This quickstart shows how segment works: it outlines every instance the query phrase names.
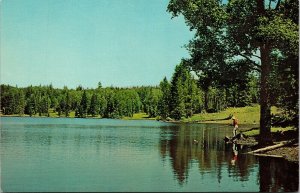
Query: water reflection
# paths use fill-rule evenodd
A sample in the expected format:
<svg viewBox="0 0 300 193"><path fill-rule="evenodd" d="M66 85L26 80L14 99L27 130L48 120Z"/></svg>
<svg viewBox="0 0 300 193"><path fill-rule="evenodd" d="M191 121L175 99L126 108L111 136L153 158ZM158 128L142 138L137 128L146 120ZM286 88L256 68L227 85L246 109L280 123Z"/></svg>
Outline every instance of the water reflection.
<svg viewBox="0 0 300 193"><path fill-rule="evenodd" d="M192 162L197 162L200 173L213 172L218 172L218 178L221 178L220 170L215 171L216 168L220 169L222 165L224 165L225 160L231 160L231 155L227 146L225 147L224 141L220 140L230 131L223 127L217 127L212 128L207 125L176 125L163 130L162 129L160 136L160 149L161 155L165 160L167 155L169 156L173 169L175 175L179 183L182 184L188 180L189 167Z"/></svg>
<svg viewBox="0 0 300 193"><path fill-rule="evenodd" d="M259 177L260 191L263 192L289 192L298 190L299 182L299 167L298 163L292 163L279 159L265 158L261 157L260 159L259 157Z"/></svg>
<svg viewBox="0 0 300 193"><path fill-rule="evenodd" d="M231 151L227 151L225 150L226 153L230 155L231 157L230 161L227 161L228 169L229 176L240 181L248 181L252 170L252 168L257 167L257 158L251 155L243 154L243 153L247 151L248 147L234 143L230 144L225 144L225 148L226 149L230 149L231 147Z"/></svg>
<svg viewBox="0 0 300 193"><path fill-rule="evenodd" d="M234 166L237 160L238 156L238 146L240 146L241 149L242 147L242 145L237 145L239 144L233 143L232 145L233 153L233 157L231 161L231 164Z"/></svg>
<svg viewBox="0 0 300 193"><path fill-rule="evenodd" d="M259 166L259 174L258 179L255 183L260 186L260 191L293 191L298 190L298 163L292 164L280 159L272 159L260 158L258 161L258 158L254 156L245 154L243 153L248 150L248 147L233 143L225 143L222 139L231 131L224 126L216 126L200 125L196 126L190 125L176 125L162 130L160 134L160 153L163 160L170 160L174 175L180 185L186 184L189 179L189 173L195 162L198 167L200 174L209 173L216 176L219 184L225 176L223 169L227 170L227 175L234 180L241 181L248 181L253 174L253 170Z"/></svg>

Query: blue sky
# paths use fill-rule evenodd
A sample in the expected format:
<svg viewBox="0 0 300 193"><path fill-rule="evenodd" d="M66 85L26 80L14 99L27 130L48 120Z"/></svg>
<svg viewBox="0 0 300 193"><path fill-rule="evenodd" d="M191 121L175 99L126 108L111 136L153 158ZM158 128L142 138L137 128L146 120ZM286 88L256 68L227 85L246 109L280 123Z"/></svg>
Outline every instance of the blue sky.
<svg viewBox="0 0 300 193"><path fill-rule="evenodd" d="M180 61L182 57L188 57L188 53L184 47L193 36L182 17L171 19L171 14L166 12L168 1L164 0L1 0L1 83L22 87L30 85L47 85L51 83L55 87L61 88L66 85L70 88L80 85L94 89L99 81L105 86L118 86L122 87L148 85L158 85L165 75L170 80L175 67Z"/></svg>

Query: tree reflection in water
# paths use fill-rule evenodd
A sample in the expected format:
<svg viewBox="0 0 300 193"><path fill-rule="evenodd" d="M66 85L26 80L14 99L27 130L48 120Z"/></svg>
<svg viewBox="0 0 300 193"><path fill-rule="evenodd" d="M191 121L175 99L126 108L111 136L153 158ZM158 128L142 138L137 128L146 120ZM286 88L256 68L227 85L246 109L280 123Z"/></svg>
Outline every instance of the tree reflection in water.
<svg viewBox="0 0 300 193"><path fill-rule="evenodd" d="M226 129L226 126L216 126L212 127L212 125L187 125L189 124L182 125L178 124L173 127L170 127L161 131L160 140L160 149L161 155L165 160L167 155L169 156L173 169L175 175L178 180L179 184L183 184L188 178L188 173L190 164L195 161L198 163L199 171L202 175L207 172L216 173L219 181L222 179L221 171L221 167L228 162L228 166L229 174L240 177L240 180L247 180L247 176L249 176L248 168L255 163L255 157L248 157L245 155L237 155L241 161L235 160L234 168L230 163L232 158L232 144L225 144L223 140L224 136L227 135L230 130ZM237 150L241 147L237 146L235 147Z"/></svg>
<svg viewBox="0 0 300 193"><path fill-rule="evenodd" d="M227 144L223 141L223 137L231 133L231 129L225 126L212 125L206 124L180 124L162 129L160 135L160 153L164 161L165 160L169 159L171 163L174 175L180 185L188 182L189 170L194 163L198 164L200 174L210 173L217 176L218 183L221 183L222 177L222 170L227 170L229 177L239 181L248 181L252 171L260 164L259 169L259 175L257 183L260 183L260 191L267 191L290 190L297 190L298 184L298 166L291 166L291 164L281 165L277 164L278 160L271 162L267 159L263 158L258 161L258 158L252 155L242 154L243 151L247 151L247 147L234 144ZM290 180L291 173L285 173L291 169L288 167L296 167L297 171L293 171L292 176L297 176L297 180Z"/></svg>
<svg viewBox="0 0 300 193"><path fill-rule="evenodd" d="M298 163L288 162L286 160L280 159L265 158L261 157L260 159L259 157L259 173L260 191L263 192L277 192L281 191L286 192L290 192L298 190L299 182L299 167Z"/></svg>

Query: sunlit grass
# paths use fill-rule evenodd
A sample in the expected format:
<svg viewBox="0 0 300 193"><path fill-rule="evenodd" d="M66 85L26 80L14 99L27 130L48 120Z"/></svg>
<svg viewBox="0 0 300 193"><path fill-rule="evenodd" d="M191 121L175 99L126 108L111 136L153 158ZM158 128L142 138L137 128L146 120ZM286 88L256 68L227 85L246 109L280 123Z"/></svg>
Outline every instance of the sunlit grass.
<svg viewBox="0 0 300 193"><path fill-rule="evenodd" d="M131 117L124 117L121 119L128 120L140 120L145 119L150 120L154 120L157 118L151 118L145 113L136 113Z"/></svg>
<svg viewBox="0 0 300 193"><path fill-rule="evenodd" d="M49 112L49 117L54 118L62 117L66 117L65 115L66 114L62 112L60 116L58 114L58 112L57 112L52 109L50 109ZM75 111L71 111L70 110L69 115L68 117L71 118L75 118ZM36 114L35 117L39 115L37 114ZM43 115L44 118L46 115Z"/></svg>
<svg viewBox="0 0 300 193"><path fill-rule="evenodd" d="M290 130L294 130L294 127L289 126L284 128L282 127L273 127L271 128L271 132L281 132ZM260 131L259 133L259 129L253 129L255 130L246 131L242 133L248 136L254 136L259 135Z"/></svg>
<svg viewBox="0 0 300 193"><path fill-rule="evenodd" d="M229 120L221 120L227 118L231 115L233 115L238 118L239 122L239 124L259 124L260 116L260 106L257 104L252 105L254 106L250 106L235 108L231 107L226 109L226 110L216 113L210 113L196 114L192 116L192 117L188 119L184 119L184 121L189 122L189 121L198 122L204 122L225 123L227 124L232 122ZM279 109L275 107L271 107L271 112L275 114L279 112Z"/></svg>

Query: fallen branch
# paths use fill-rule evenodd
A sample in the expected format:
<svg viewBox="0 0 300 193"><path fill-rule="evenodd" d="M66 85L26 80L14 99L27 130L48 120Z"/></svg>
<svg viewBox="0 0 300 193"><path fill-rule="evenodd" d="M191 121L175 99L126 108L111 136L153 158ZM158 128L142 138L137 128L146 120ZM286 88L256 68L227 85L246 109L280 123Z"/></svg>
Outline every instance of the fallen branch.
<svg viewBox="0 0 300 193"><path fill-rule="evenodd" d="M252 154L256 156L269 157L280 158L284 158L284 157L279 155L275 155L265 154L254 153Z"/></svg>
<svg viewBox="0 0 300 193"><path fill-rule="evenodd" d="M294 140L290 141L285 141L278 144L262 148L252 151L246 153L250 154L254 154L255 153L268 151L276 149L280 147L286 146L291 144L294 143Z"/></svg>

